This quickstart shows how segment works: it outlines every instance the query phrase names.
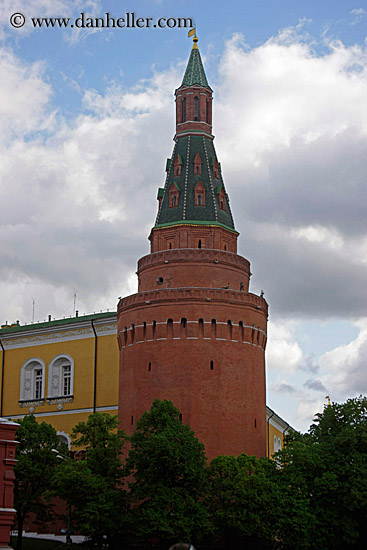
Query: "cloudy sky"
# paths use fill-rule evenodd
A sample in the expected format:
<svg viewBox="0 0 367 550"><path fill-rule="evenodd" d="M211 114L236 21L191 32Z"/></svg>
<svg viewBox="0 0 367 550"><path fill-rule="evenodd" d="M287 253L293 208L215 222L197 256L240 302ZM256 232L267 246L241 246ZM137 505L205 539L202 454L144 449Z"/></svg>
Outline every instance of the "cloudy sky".
<svg viewBox="0 0 367 550"><path fill-rule="evenodd" d="M327 394L336 402L367 392L367 327L366 72L366 41L367 3L359 0L210 0L131 0L123 3L116 0L0 0L0 175L1 197L0 310L1 322L32 322L32 300L35 300L35 321L73 315L74 292L80 314L116 308L117 298L136 291L136 260L149 251L147 238L156 216L156 189L163 184L166 158L172 155L174 128L174 90L180 85L192 44L184 28L115 29L32 28L32 17L71 17L70 24L83 12L88 17L125 17L125 12L135 12L137 17L167 18L190 17L195 21L208 80L214 91L214 123L215 143L240 238L238 251L252 262L252 292L264 291L270 306L267 358L268 404L296 428L306 431L315 413L322 409ZM21 29L10 26L10 16L15 12L25 15L25 24Z"/></svg>

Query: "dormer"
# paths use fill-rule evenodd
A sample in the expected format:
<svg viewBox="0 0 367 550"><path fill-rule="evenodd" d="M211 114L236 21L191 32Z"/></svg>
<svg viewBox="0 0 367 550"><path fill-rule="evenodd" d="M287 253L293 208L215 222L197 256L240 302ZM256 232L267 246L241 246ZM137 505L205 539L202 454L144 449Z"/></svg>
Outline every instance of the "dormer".
<svg viewBox="0 0 367 550"><path fill-rule="evenodd" d="M178 205L180 189L177 183L173 182L170 188L169 193L169 208L176 208Z"/></svg>
<svg viewBox="0 0 367 550"><path fill-rule="evenodd" d="M181 176L182 169L183 163L182 158L180 154L179 153L176 157L174 164L174 176L177 177Z"/></svg>
<svg viewBox="0 0 367 550"><path fill-rule="evenodd" d="M194 174L197 175L201 175L202 171L202 162L200 156L198 152L195 156L194 161Z"/></svg>
<svg viewBox="0 0 367 550"><path fill-rule="evenodd" d="M216 157L214 155L211 160L211 164L213 172L213 175L215 179L219 179L219 164Z"/></svg>
<svg viewBox="0 0 367 550"><path fill-rule="evenodd" d="M219 206L222 211L226 211L226 207L225 194L223 189L222 189L219 195Z"/></svg>
<svg viewBox="0 0 367 550"><path fill-rule="evenodd" d="M196 185L194 190L195 194L195 206L202 207L200 206L205 206L205 188L200 180Z"/></svg>

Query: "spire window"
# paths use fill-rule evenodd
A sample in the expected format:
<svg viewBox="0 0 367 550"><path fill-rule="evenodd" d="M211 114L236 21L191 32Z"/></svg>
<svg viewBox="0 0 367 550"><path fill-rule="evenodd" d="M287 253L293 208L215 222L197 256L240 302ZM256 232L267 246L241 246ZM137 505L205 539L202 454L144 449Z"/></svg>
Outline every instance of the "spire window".
<svg viewBox="0 0 367 550"><path fill-rule="evenodd" d="M226 209L225 193L223 189L224 188L222 188L219 194L218 201L219 199L219 206L220 210L224 211L225 213Z"/></svg>
<svg viewBox="0 0 367 550"><path fill-rule="evenodd" d="M195 206L205 206L205 189L201 181L199 181L195 187Z"/></svg>
<svg viewBox="0 0 367 550"><path fill-rule="evenodd" d="M200 156L198 152L195 156L194 161L194 174L197 175L201 175L202 171L202 162Z"/></svg>
<svg viewBox="0 0 367 550"><path fill-rule="evenodd" d="M181 155L178 154L176 157L174 164L174 176L176 177L181 176L183 163L181 156Z"/></svg>
<svg viewBox="0 0 367 550"><path fill-rule="evenodd" d="M178 185L173 182L170 188L169 193L169 208L175 208L178 206L179 194Z"/></svg>

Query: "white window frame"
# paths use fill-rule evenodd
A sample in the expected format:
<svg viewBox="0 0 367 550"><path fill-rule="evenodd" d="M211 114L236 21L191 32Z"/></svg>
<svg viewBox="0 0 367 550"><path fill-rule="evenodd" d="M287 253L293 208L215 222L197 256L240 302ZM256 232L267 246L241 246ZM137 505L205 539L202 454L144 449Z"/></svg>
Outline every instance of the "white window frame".
<svg viewBox="0 0 367 550"><path fill-rule="evenodd" d="M21 368L20 387L20 401L36 401L43 400L45 395L45 363L41 359L37 357L33 357L25 362ZM35 382L35 370L42 370L42 386L41 397L37 398L35 396L36 387Z"/></svg>
<svg viewBox="0 0 367 550"><path fill-rule="evenodd" d="M63 398L72 397L74 389L74 360L69 354L59 354L53 358L48 367L48 399ZM70 365L70 393L66 395L63 395L64 387L64 367Z"/></svg>

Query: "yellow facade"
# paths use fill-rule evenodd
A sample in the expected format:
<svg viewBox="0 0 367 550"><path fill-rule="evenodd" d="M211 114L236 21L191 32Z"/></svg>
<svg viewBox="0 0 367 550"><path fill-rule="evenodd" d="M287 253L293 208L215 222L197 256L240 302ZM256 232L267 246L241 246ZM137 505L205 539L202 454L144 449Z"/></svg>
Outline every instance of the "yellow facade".
<svg viewBox="0 0 367 550"><path fill-rule="evenodd" d="M12 419L22 418L26 414L32 413L40 421L48 422L63 436L70 442L69 435L78 421L86 421L91 412L107 412L117 415L118 391L118 354L116 312L98 314L29 325L3 325L0 331L1 359L0 416Z"/></svg>
<svg viewBox="0 0 367 550"><path fill-rule="evenodd" d="M266 409L267 423L267 455L270 459L274 454L274 453L283 448L284 444L284 438L285 436L291 428L290 425L279 416L271 409L267 405Z"/></svg>

